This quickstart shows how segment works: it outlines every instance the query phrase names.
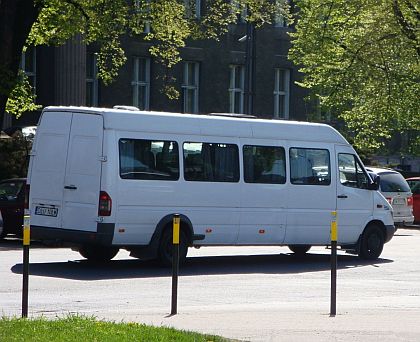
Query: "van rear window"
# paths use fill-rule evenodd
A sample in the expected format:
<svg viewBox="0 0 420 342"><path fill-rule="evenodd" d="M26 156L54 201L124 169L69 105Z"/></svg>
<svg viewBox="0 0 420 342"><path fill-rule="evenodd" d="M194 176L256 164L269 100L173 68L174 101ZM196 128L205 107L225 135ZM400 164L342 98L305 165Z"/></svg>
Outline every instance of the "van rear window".
<svg viewBox="0 0 420 342"><path fill-rule="evenodd" d="M173 181L179 179L179 155L177 142L171 141L161 141L137 139L120 139L119 144L119 154L120 176L123 179L154 180L164 180Z"/></svg>
<svg viewBox="0 0 420 342"><path fill-rule="evenodd" d="M380 179L381 192L411 192L410 188L408 184L401 174L395 173L391 172L393 173L379 173Z"/></svg>

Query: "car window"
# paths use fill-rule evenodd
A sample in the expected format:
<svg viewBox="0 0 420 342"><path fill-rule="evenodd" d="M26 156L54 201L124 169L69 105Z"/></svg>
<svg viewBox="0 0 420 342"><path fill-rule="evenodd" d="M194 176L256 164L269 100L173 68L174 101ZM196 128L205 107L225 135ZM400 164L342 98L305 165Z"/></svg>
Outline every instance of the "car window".
<svg viewBox="0 0 420 342"><path fill-rule="evenodd" d="M23 184L22 182L2 182L4 183L0 183L0 200L15 201L18 197Z"/></svg>
<svg viewBox="0 0 420 342"><path fill-rule="evenodd" d="M388 172L390 173L379 173L380 179L381 192L409 192L411 191L409 186L401 174L392 172Z"/></svg>
<svg viewBox="0 0 420 342"><path fill-rule="evenodd" d="M420 181L410 180L408 181L407 181L410 187L413 194L420 194Z"/></svg>

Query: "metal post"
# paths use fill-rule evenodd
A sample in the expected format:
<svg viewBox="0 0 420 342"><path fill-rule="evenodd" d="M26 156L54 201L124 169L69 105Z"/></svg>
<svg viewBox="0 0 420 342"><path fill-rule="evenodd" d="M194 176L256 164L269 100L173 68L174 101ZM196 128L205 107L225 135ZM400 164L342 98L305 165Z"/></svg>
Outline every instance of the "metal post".
<svg viewBox="0 0 420 342"><path fill-rule="evenodd" d="M331 294L330 313L330 317L335 317L336 313L336 293L337 271L337 239L338 235L337 226L337 211L333 211L331 214Z"/></svg>
<svg viewBox="0 0 420 342"><path fill-rule="evenodd" d="M180 219L179 214L175 214L173 218L173 242L172 265L172 296L171 311L171 315L177 314L177 296L178 284L179 262L179 251L180 223Z"/></svg>
<svg viewBox="0 0 420 342"><path fill-rule="evenodd" d="M29 272L29 257L30 235L30 216L25 214L24 218L23 239L23 277L22 300L22 318L26 318L28 315L28 294Z"/></svg>

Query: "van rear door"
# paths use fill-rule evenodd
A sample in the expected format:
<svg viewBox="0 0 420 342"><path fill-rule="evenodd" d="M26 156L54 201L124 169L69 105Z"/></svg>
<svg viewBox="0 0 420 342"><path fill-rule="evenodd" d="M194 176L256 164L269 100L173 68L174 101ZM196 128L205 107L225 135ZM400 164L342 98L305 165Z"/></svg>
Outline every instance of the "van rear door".
<svg viewBox="0 0 420 342"><path fill-rule="evenodd" d="M103 117L99 115L93 115L73 113L72 121L69 140L69 146L64 180L63 193L63 201L62 228L67 229L89 231L96 231L97 223L100 187L102 156L103 126Z"/></svg>
<svg viewBox="0 0 420 342"><path fill-rule="evenodd" d="M42 116L37 134L31 162L30 175L31 224L35 226L91 231L96 231L98 212L101 170L103 130L103 118L99 115L65 112L53 112L45 111Z"/></svg>

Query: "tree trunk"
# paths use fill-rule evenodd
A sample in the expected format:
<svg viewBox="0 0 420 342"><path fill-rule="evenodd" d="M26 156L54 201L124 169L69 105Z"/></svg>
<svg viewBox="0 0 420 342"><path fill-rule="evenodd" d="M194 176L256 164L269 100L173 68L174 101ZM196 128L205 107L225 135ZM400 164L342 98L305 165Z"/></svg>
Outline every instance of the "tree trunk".
<svg viewBox="0 0 420 342"><path fill-rule="evenodd" d="M4 116L7 99L16 82L22 50L30 31L39 14L40 7L35 7L34 0L0 0L0 91L0 132L3 127Z"/></svg>

